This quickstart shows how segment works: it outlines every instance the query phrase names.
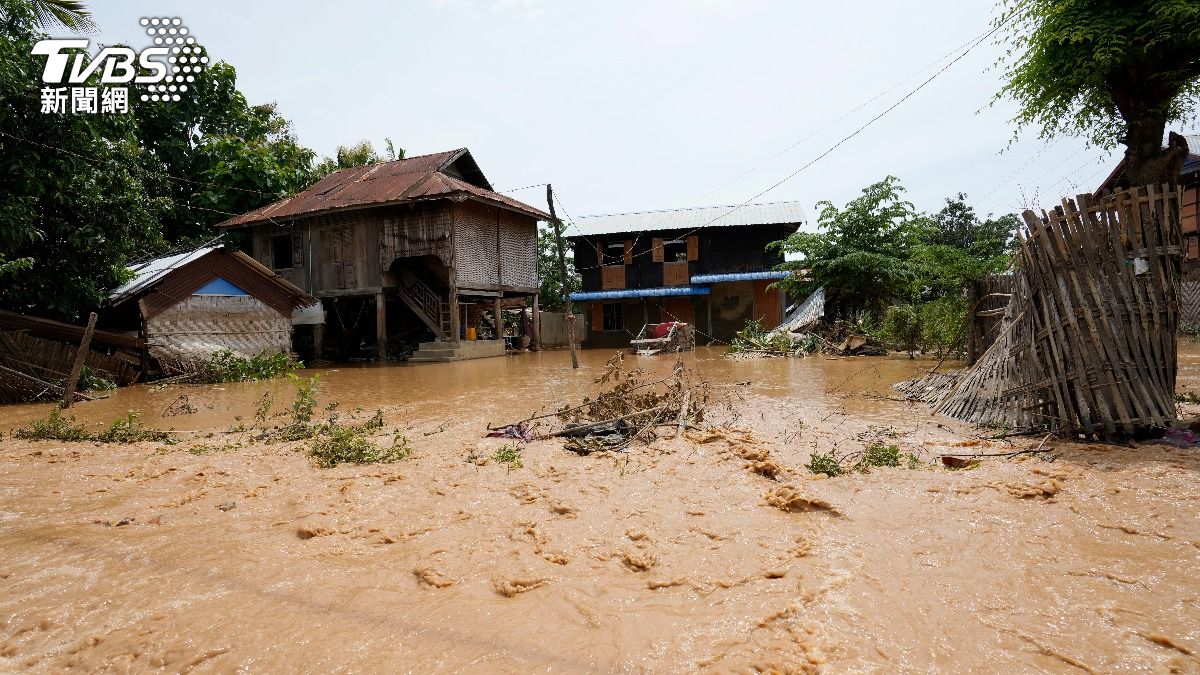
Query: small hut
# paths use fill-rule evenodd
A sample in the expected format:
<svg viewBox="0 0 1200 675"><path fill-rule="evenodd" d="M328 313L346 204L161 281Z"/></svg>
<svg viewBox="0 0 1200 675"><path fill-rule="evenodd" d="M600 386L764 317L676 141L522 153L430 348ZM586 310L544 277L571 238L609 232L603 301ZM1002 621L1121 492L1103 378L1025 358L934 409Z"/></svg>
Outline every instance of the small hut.
<svg viewBox="0 0 1200 675"><path fill-rule="evenodd" d="M218 351L227 350L248 357L263 353L291 353L293 315L304 315L302 309L316 303L315 299L246 254L232 248L216 245L150 260L131 267L134 278L114 291L109 298L110 310L105 313L106 323L128 329L136 325L138 336L144 339L150 355L167 372L185 372Z"/></svg>

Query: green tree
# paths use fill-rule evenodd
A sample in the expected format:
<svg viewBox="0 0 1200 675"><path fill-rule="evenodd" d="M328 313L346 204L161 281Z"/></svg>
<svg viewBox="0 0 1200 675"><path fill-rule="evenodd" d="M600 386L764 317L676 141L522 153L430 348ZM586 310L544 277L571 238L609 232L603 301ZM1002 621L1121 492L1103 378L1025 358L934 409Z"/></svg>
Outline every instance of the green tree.
<svg viewBox="0 0 1200 675"><path fill-rule="evenodd" d="M1134 185L1177 181L1188 148L1182 136L1172 133L1167 151L1162 146L1166 125L1196 120L1196 99L1200 91L1200 3L1190 0L1003 0L1004 12L999 21L1006 32L1010 55L1003 60L1007 82L997 96L1013 98L1021 107L1014 120L1019 128L1039 125L1043 139L1062 134L1082 136L1098 147L1113 148L1119 143L1125 144L1126 179Z"/></svg>
<svg viewBox="0 0 1200 675"><path fill-rule="evenodd" d="M169 201L147 191L141 166L146 152L139 146L134 119L129 115L42 114L40 103L42 60L30 54L34 43L43 38L35 11L26 3L7 0L0 21L0 158L0 255L10 261L0 288L0 307L74 320L84 308L97 306L109 291L126 278L125 262L139 253L161 245L158 222ZM17 269L10 265L17 260L25 261Z"/></svg>
<svg viewBox="0 0 1200 675"><path fill-rule="evenodd" d="M0 21L4 21L15 14L31 15L43 30L49 31L60 27L73 32L94 32L96 27L86 4L79 0L4 0L0 5Z"/></svg>
<svg viewBox="0 0 1200 675"><path fill-rule="evenodd" d="M787 254L798 254L803 259L786 263L784 267L806 271L798 278L785 279L779 283L791 294L803 297L822 286L826 286L827 308L846 317L864 309L877 315L896 298L909 296L916 277L910 258L928 224L928 218L916 211L912 204L902 199L903 188L896 177L889 176L863 190L861 196L849 202L841 209L827 201L817 203L819 232L798 232L770 246Z"/></svg>
<svg viewBox="0 0 1200 675"><path fill-rule="evenodd" d="M923 230L920 244L913 249L912 260L915 276L914 296L924 301L950 296L961 296L967 283L1002 271L1008 267L1019 221L1015 214L980 219L972 207L966 203L966 194L960 193L954 198L947 198L945 207L929 217L929 226Z"/></svg>
<svg viewBox="0 0 1200 675"><path fill-rule="evenodd" d="M385 149L386 155L381 156L374 148L372 143L368 140L362 140L356 144L348 146L344 145L339 146L333 157L326 157L317 164L314 170L314 180L319 179L337 170L382 162L405 159L405 150L395 146L391 138L385 138Z"/></svg>
<svg viewBox="0 0 1200 675"><path fill-rule="evenodd" d="M538 272L540 280L540 308L545 311L561 312L566 310L566 304L563 299L564 295L562 277L557 252L556 241L553 229L548 225L541 225L538 232ZM582 290L582 279L574 270L573 252L569 246L564 250L569 279L569 293Z"/></svg>
<svg viewBox="0 0 1200 675"><path fill-rule="evenodd" d="M312 182L314 153L297 142L289 121L279 115L274 103L251 106L237 88L235 68L220 61L200 71L186 96L170 103L142 102L138 90L131 90L131 110L136 121L138 141L148 152L144 163L150 189L171 199L171 205L162 222L163 238L174 245L204 241L216 234L213 225L236 214L251 210L304 189Z"/></svg>

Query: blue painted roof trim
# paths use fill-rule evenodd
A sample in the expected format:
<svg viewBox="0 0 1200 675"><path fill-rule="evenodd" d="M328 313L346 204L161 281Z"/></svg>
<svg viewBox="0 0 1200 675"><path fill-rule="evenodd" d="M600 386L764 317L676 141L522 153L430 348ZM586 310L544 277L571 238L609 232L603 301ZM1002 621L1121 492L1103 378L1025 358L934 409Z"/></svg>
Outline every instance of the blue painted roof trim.
<svg viewBox="0 0 1200 675"><path fill-rule="evenodd" d="M570 294L571 301L587 301L610 300L636 298L690 296L707 295L711 292L707 286L677 286L645 289L634 289L588 292L574 292Z"/></svg>
<svg viewBox="0 0 1200 675"><path fill-rule="evenodd" d="M781 279L789 277L793 274L788 271L761 271L755 272L697 275L691 277L691 283L696 284L704 284L732 282L766 280L771 279Z"/></svg>
<svg viewBox="0 0 1200 675"><path fill-rule="evenodd" d="M234 296L245 296L250 295L246 291L221 277L217 277L195 291L193 295Z"/></svg>

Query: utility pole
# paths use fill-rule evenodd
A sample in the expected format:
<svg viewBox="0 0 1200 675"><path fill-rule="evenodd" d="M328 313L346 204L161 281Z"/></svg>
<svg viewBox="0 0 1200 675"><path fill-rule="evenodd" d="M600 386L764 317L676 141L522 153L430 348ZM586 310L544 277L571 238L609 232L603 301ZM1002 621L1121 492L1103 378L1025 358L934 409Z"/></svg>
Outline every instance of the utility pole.
<svg viewBox="0 0 1200 675"><path fill-rule="evenodd" d="M562 287L565 302L567 335L573 369L579 369L579 364L575 342L575 327L576 318L573 313L569 293L570 284L565 263L565 254L562 239L562 224L556 215L552 187L548 182L546 189L547 202L551 219L551 223L554 228Z"/></svg>
<svg viewBox="0 0 1200 675"><path fill-rule="evenodd" d="M71 406L82 368L85 363L98 318L96 312L91 312L77 352L70 372L64 387L64 392L61 406L65 408Z"/></svg>

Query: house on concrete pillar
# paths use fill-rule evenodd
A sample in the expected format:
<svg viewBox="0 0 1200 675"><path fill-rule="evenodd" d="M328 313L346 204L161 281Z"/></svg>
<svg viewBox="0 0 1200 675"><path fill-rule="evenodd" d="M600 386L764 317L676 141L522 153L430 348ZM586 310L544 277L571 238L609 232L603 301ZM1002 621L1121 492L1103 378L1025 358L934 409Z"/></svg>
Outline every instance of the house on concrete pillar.
<svg viewBox="0 0 1200 675"><path fill-rule="evenodd" d="M384 358L390 340L393 355L404 345L421 344L413 360L446 360L504 354L504 340L464 342L481 325L490 326L505 299L537 297L537 221L549 218L544 212L494 191L468 150L461 149L341 170L332 173L298 194L226 221L220 228L249 230L253 257L323 301L328 321L314 338L316 350L338 357L354 356L364 351Z"/></svg>
<svg viewBox="0 0 1200 675"><path fill-rule="evenodd" d="M759 319L768 329L777 326L783 317L784 295L770 285L789 274L774 269L784 261L781 252L767 250L767 244L793 234L804 221L804 213L798 201L640 212L586 217L576 220L566 232L574 247L575 264L582 277L582 292L571 293L572 300L583 303L590 330L585 347L625 347L645 324L676 321L694 324L698 343L727 342L752 319Z"/></svg>

